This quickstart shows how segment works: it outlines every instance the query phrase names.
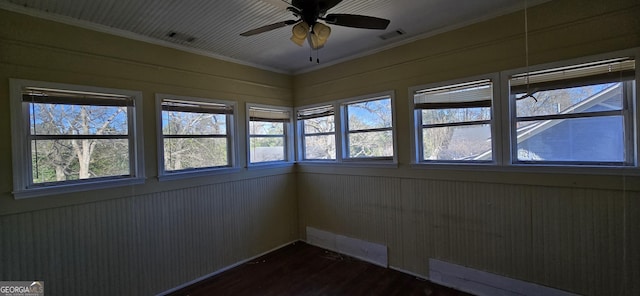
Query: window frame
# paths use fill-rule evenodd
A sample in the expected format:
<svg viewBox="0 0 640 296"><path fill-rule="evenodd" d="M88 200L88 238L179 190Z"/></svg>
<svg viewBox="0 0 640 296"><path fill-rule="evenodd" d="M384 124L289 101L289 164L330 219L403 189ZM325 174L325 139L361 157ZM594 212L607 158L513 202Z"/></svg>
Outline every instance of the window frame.
<svg viewBox="0 0 640 296"><path fill-rule="evenodd" d="M188 178L226 173L231 173L239 171L236 151L237 147L237 103L234 101L185 96L169 94L158 93L155 95L156 117L156 126L158 179L161 181ZM221 104L229 106L232 110L230 114L227 114L227 120L226 124L227 132L226 136L227 140L227 153L228 165L224 166L205 167L167 171L165 167L164 144L164 136L162 122L162 104L165 99L183 101L196 103L206 103Z"/></svg>
<svg viewBox="0 0 640 296"><path fill-rule="evenodd" d="M410 128L412 142L411 145L411 163L414 165L425 166L432 165L440 167L476 166L481 167L501 165L502 161L500 155L502 154L501 141L501 126L500 124L502 117L501 111L502 109L500 97L501 91L501 82L499 72L480 75L414 86L408 88L408 94ZM491 160L483 161L455 160L427 160L423 159L423 129L421 109L416 108L414 98L415 94L421 91L425 90L480 82L487 79L492 85L492 94L490 110L491 118L489 121L491 133Z"/></svg>
<svg viewBox="0 0 640 296"><path fill-rule="evenodd" d="M252 103L246 103L246 108L245 112L246 116L246 153L247 167L251 168L254 167L266 167L288 165L293 164L295 158L294 156L295 152L293 140L294 136L293 118L294 114L293 108L289 107ZM250 112L252 108L257 108L285 112L289 112L289 119L284 122L283 136L285 153L284 151L284 160L257 162L252 162L251 157L251 140L252 136L250 128L251 116Z"/></svg>
<svg viewBox="0 0 640 296"><path fill-rule="evenodd" d="M10 79L10 96L13 178L13 194L15 199L19 199L52 195L100 189L140 184L145 182L143 136L143 108L142 103L143 99L142 92L138 91L62 83L17 79ZM100 178L52 182L44 184L33 184L33 175L30 125L29 121L30 115L29 106L23 103L23 90L30 87L73 92L106 94L130 97L134 105L128 107L127 117L128 131L127 135L129 150L129 176L98 177Z"/></svg>
<svg viewBox="0 0 640 296"><path fill-rule="evenodd" d="M639 166L640 146L640 137L639 133L640 121L640 100L638 96L638 90L640 79L639 59L640 55L640 48L625 50L602 54L524 67L500 72L500 78L503 83L501 95L505 103L506 110L504 110L506 120L502 120L503 140L503 148L505 152L503 157L505 166L515 168L526 168L530 170L542 170L551 169L572 172L581 172L580 168L587 168L602 172L615 172L627 170L637 170ZM558 161L546 162L517 161L517 131L516 127L517 119L516 100L511 99L510 79L513 75L524 74L539 71L551 70L566 67L577 66L588 63L610 60L619 58L628 58L635 59L635 87L631 89L628 110L622 112L628 112L624 116L624 123L625 151L633 159L628 163L628 156L624 164L620 165L608 163L599 164L598 162L562 162Z"/></svg>
<svg viewBox="0 0 640 296"><path fill-rule="evenodd" d="M338 136L339 125L340 123L339 112L335 102L328 102L324 103L321 103L294 108L295 126L297 141L297 155L296 159L298 162L315 163L337 163L339 156L338 150L340 146L340 140ZM305 142L306 135L303 121L312 118L303 119L299 119L299 112L310 109L319 108L326 106L331 106L334 118L334 132L318 133L311 135L329 135L333 134L336 152L333 159L306 159ZM317 117L323 117L322 115Z"/></svg>
<svg viewBox="0 0 640 296"><path fill-rule="evenodd" d="M398 162L397 127L395 97L395 91L386 91L382 92L326 102L303 106L295 108L297 154L297 162L304 164L337 164L355 166L392 166L397 167ZM357 103L385 98L389 98L391 102L392 121L393 157L380 157L352 158L348 157L348 142L347 138L348 132L348 122L346 109L349 104ZM322 107L323 106L332 106L334 118L334 130L333 134L335 138L336 152L335 159L305 159L305 145L304 140L306 135L304 132L304 127L301 119L298 119L298 111Z"/></svg>
<svg viewBox="0 0 640 296"><path fill-rule="evenodd" d="M390 91L350 98L338 101L340 113L340 133L341 153L340 162L359 163L386 163L397 164L398 160L397 145L397 139L395 105L395 99L394 92ZM376 129L372 129L371 131L377 131L390 130L392 134L392 147L393 155L391 156L377 157L350 157L349 136L351 132L348 125L349 121L348 106L354 104L371 101L375 101L389 98L390 102L391 112L391 122L392 126L388 128Z"/></svg>

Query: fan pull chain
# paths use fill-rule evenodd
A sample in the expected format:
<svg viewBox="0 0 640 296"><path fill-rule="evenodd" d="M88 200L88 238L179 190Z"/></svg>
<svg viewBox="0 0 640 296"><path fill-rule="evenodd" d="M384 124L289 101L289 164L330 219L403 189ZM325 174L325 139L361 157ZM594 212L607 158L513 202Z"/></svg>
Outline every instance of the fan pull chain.
<svg viewBox="0 0 640 296"><path fill-rule="evenodd" d="M310 45L309 62L313 62L313 49ZM318 64L320 63L319 56L319 49L317 48L315 49L316 55L316 63Z"/></svg>
<svg viewBox="0 0 640 296"><path fill-rule="evenodd" d="M313 56L312 58L313 53L313 49L310 48L309 61L309 62L313 62ZM318 64L320 63L319 58L319 51L320 50L316 49L316 63Z"/></svg>

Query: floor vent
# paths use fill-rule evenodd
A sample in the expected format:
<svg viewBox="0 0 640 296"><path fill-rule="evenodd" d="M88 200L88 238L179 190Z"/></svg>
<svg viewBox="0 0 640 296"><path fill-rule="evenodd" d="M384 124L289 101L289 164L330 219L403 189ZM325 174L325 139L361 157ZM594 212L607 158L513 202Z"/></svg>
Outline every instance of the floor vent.
<svg viewBox="0 0 640 296"><path fill-rule="evenodd" d="M576 294L528 282L502 276L434 259L429 259L429 280L435 283L439 284L480 296L493 296L497 295L506 296L535 296L539 295L552 296L577 296Z"/></svg>
<svg viewBox="0 0 640 296"><path fill-rule="evenodd" d="M317 229L310 227L306 228L307 243L339 253L351 256L370 263L384 267L388 267L388 261L387 246L354 238L344 236Z"/></svg>

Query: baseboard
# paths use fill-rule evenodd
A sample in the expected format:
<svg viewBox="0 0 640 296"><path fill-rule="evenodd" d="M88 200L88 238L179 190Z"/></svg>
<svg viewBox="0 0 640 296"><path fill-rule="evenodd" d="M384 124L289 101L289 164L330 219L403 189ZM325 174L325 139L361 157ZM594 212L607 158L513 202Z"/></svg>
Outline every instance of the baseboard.
<svg viewBox="0 0 640 296"><path fill-rule="evenodd" d="M537 296L541 295L550 296L578 296L576 294L532 283L506 277L462 266L435 259L429 259L429 280L435 283L480 296L493 296L497 295L506 296Z"/></svg>
<svg viewBox="0 0 640 296"><path fill-rule="evenodd" d="M406 274L412 276L420 280L426 281L430 281L428 277L422 274L419 274L415 272L409 271L398 267L392 266L391 265L387 268Z"/></svg>
<svg viewBox="0 0 640 296"><path fill-rule="evenodd" d="M163 292L155 295L157 296L162 296L170 294L179 290L187 287L214 276L234 268L257 258L279 249L296 242L300 241L302 240L294 240L264 252L252 257L240 261L230 265L222 268L211 273L200 277L188 282L175 287Z"/></svg>
<svg viewBox="0 0 640 296"><path fill-rule="evenodd" d="M307 226L306 231L307 243L316 246L350 256L386 268L388 267L388 259L387 246L362 240L348 237L317 229Z"/></svg>

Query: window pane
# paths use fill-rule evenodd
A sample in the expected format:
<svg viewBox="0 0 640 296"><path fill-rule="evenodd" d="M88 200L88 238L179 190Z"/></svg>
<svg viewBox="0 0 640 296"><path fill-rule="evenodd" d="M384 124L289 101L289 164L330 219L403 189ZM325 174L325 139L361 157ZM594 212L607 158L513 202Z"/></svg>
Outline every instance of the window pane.
<svg viewBox="0 0 640 296"><path fill-rule="evenodd" d="M597 117L570 119L564 119L529 122L529 124L517 130L517 160L522 161L564 161L587 162L621 162L625 161L624 125L622 116L607 116L605 117Z"/></svg>
<svg viewBox="0 0 640 296"><path fill-rule="evenodd" d="M127 107L99 106L79 105L45 104L36 103L30 104L30 118L31 134L38 135L127 135L128 131L127 114Z"/></svg>
<svg viewBox="0 0 640 296"><path fill-rule="evenodd" d="M493 81L488 79L441 86L414 92L414 103L421 126L416 137L421 138L421 150L420 161L470 162L477 161L492 161L492 132L491 123L492 119Z"/></svg>
<svg viewBox="0 0 640 296"><path fill-rule="evenodd" d="M533 94L534 98L517 99L516 104L517 116L519 117L562 114L583 113L604 111L623 110L622 87L624 83L606 83L602 84L559 89L544 91L540 91ZM516 99L521 97L525 94L517 94Z"/></svg>
<svg viewBox="0 0 640 296"><path fill-rule="evenodd" d="M379 157L393 157L393 135L392 131L378 131L376 132L367 132L353 133L349 134L349 157L352 158Z"/></svg>
<svg viewBox="0 0 640 296"><path fill-rule="evenodd" d="M285 154L284 137L250 137L250 158L252 163L274 161L285 161Z"/></svg>
<svg viewBox="0 0 640 296"><path fill-rule="evenodd" d="M304 136L305 144L305 159L335 159L336 152L335 147L335 135L322 135L318 136Z"/></svg>
<svg viewBox="0 0 640 296"><path fill-rule="evenodd" d="M226 120L227 116L223 114L213 114L188 112L162 111L162 119L163 135L223 135L227 133Z"/></svg>
<svg viewBox="0 0 640 296"><path fill-rule="evenodd" d="M454 160L477 161L486 161L492 159L491 146L491 128L489 124L481 125L455 126L446 127L430 128L423 128L423 160Z"/></svg>
<svg viewBox="0 0 640 296"><path fill-rule="evenodd" d="M456 123L463 122L491 120L491 107L478 107L476 108L463 108L441 109L430 109L422 110L422 122L424 125L431 124Z"/></svg>
<svg viewBox="0 0 640 296"><path fill-rule="evenodd" d="M92 139L83 140L31 140L32 153L33 184L41 183L105 177L130 175L129 152L128 139L102 139L98 140Z"/></svg>
<svg viewBox="0 0 640 296"><path fill-rule="evenodd" d="M164 138L164 147L165 170L170 171L196 168L226 166L229 165L227 149L227 138Z"/></svg>
<svg viewBox="0 0 640 296"><path fill-rule="evenodd" d="M392 126L392 119L391 98L376 100L350 104L347 107L349 131L367 129L386 128Z"/></svg>
<svg viewBox="0 0 640 296"><path fill-rule="evenodd" d="M529 75L521 74L513 75L510 80L511 100L515 99L515 137L511 140L514 147L514 162L564 163L575 164L612 164L623 165L634 161L634 154L630 148L634 146L627 142L635 132L628 110L634 104L635 72L635 60L622 58L543 70L534 72ZM528 97L523 94L533 89L532 97ZM539 118L525 118L533 116Z"/></svg>
<svg viewBox="0 0 640 296"><path fill-rule="evenodd" d="M330 115L332 116L327 116L315 118L307 119L303 121L304 129L304 133L307 134L321 133L330 132L334 132L335 128L334 115Z"/></svg>
<svg viewBox="0 0 640 296"><path fill-rule="evenodd" d="M250 164L269 162L283 162L288 160L287 136L291 118L291 111L281 109L262 106L249 106L248 111L248 126L249 132L248 142L249 158L248 160Z"/></svg>
<svg viewBox="0 0 640 296"><path fill-rule="evenodd" d="M249 126L250 131L250 135L284 135L284 128L285 124L282 122L276 122L254 121L250 121Z"/></svg>

